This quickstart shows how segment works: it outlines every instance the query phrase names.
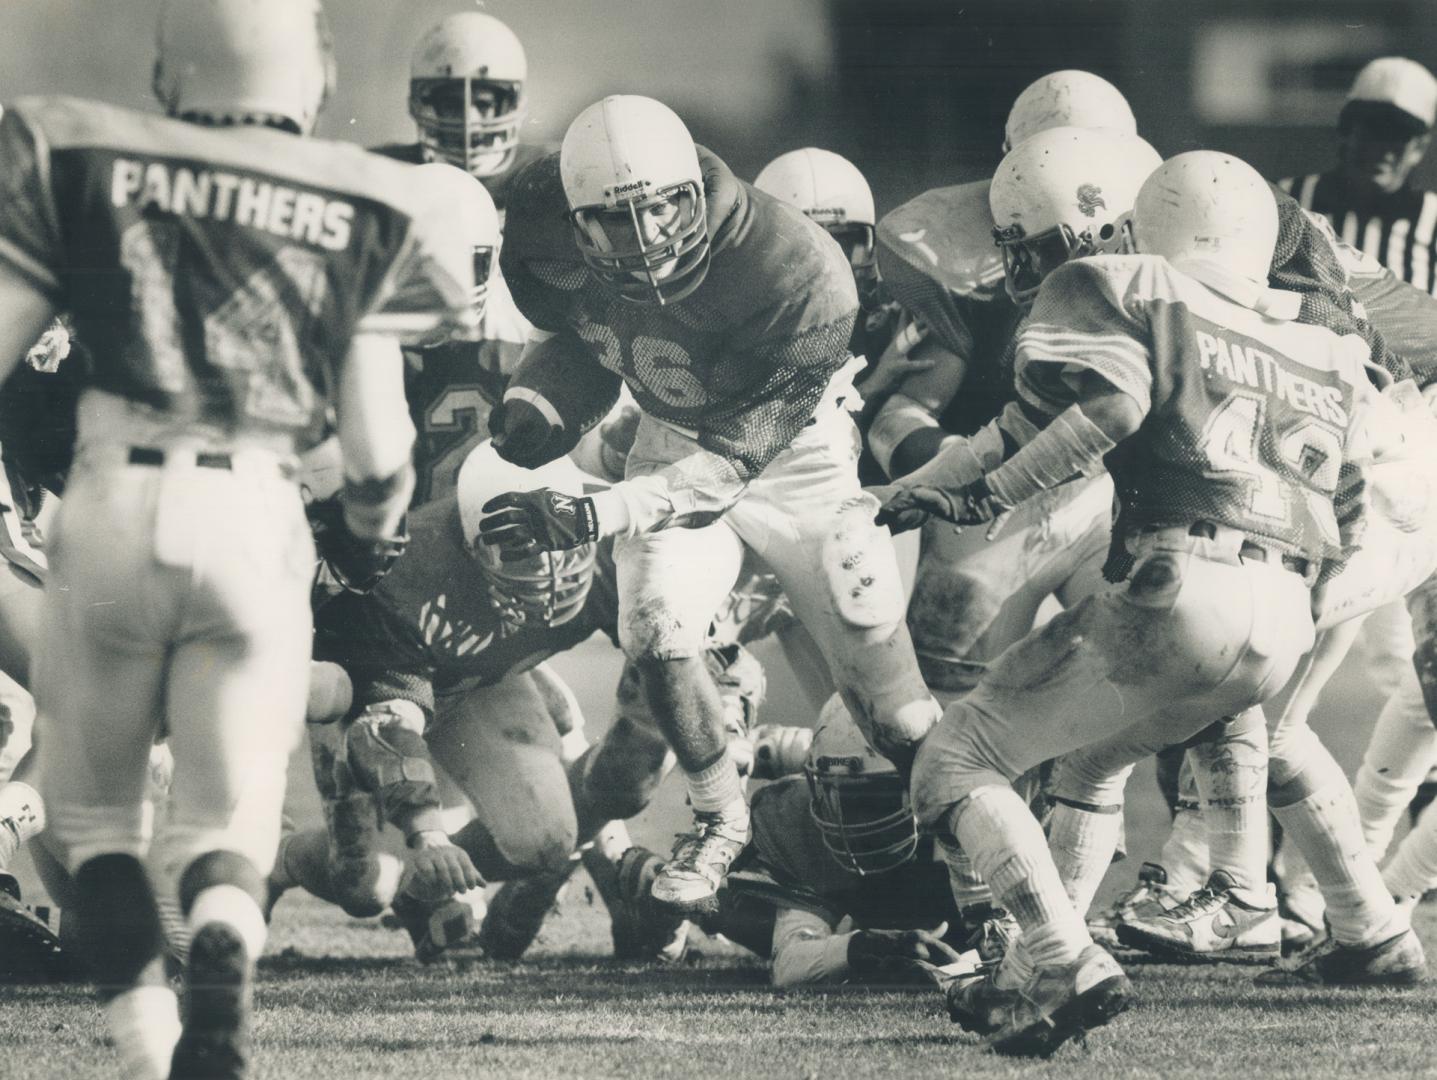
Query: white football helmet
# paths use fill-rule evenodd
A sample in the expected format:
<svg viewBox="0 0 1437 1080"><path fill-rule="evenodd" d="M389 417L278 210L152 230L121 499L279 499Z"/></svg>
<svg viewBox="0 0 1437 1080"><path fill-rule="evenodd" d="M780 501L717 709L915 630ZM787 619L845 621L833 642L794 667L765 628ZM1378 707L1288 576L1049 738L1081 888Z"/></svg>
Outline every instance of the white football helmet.
<svg viewBox="0 0 1437 1080"><path fill-rule="evenodd" d="M151 87L168 114L231 122L277 119L308 135L334 85L335 68L328 26L319 0L167 0L160 15L157 58Z"/></svg>
<svg viewBox="0 0 1437 1080"><path fill-rule="evenodd" d="M841 155L823 149L807 147L782 154L764 167L755 180L754 187L796 207L831 233L843 248L857 276L873 272L876 260L874 229L876 218L874 200L868 183L860 170Z"/></svg>
<svg viewBox="0 0 1437 1080"><path fill-rule="evenodd" d="M1065 127L1043 131L1014 148L1000 163L989 189L989 202L995 225L994 236L1003 253L1008 293L1019 304L1030 302L1048 273L1071 258L1120 248L1122 220L1132 207L1140 187L1162 160L1153 147L1137 136L1096 129Z"/></svg>
<svg viewBox="0 0 1437 1080"><path fill-rule="evenodd" d="M1253 167L1230 155L1213 151L1192 151L1168 159L1149 176L1136 197L1131 220L1134 247L1141 253L1161 255L1179 265L1184 259L1214 263L1258 284L1266 286L1280 226L1275 197L1269 185Z"/></svg>
<svg viewBox="0 0 1437 1080"><path fill-rule="evenodd" d="M1090 72L1079 70L1061 70L1041 77L1022 91L1010 110L1005 127L1004 154L1032 136L1055 127L1074 127L1109 130L1130 135L1137 135L1136 122L1129 104L1123 94L1107 80Z"/></svg>
<svg viewBox="0 0 1437 1080"><path fill-rule="evenodd" d="M446 225L467 238L473 256L474 290L472 297L476 317L483 318L487 304L490 280L495 271L501 231L498 213L491 195L478 179L458 167L440 161L415 166L413 175L421 188L421 197L427 202L444 208Z"/></svg>
<svg viewBox="0 0 1437 1080"><path fill-rule="evenodd" d="M593 273L631 302L663 304L685 298L700 285L708 270L710 250L702 174L694 142L682 120L662 103L642 96L610 96L584 110L570 125L563 140L560 157L561 176L580 253Z"/></svg>
<svg viewBox="0 0 1437 1080"><path fill-rule="evenodd" d="M417 42L411 61L409 112L417 124L422 151L428 160L448 162L478 177L492 176L507 170L515 158L526 109L525 90L528 63L520 41L504 23L490 15L474 11L452 14L430 28Z"/></svg>
<svg viewBox="0 0 1437 1080"><path fill-rule="evenodd" d="M909 801L908 787L892 763L870 747L840 696L835 693L821 711L804 767L811 794L810 813L829 852L844 868L863 876L891 871L913 857L918 844L917 823Z"/></svg>
<svg viewBox="0 0 1437 1080"><path fill-rule="evenodd" d="M484 505L493 498L508 492L549 488L578 496L593 483L565 456L531 471L503 460L487 439L469 453L459 471L456 483L459 518L466 546L486 574L491 600L510 626L534 625L558 626L573 620L582 610L593 580L597 547L592 542L568 551L544 552L516 561L504 562L496 549L477 540Z"/></svg>

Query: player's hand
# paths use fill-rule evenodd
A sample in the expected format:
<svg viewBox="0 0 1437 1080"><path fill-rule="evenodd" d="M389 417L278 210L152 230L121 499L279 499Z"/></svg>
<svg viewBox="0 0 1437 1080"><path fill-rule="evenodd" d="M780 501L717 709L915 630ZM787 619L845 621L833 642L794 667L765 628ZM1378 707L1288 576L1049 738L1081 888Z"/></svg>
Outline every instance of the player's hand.
<svg viewBox="0 0 1437 1080"><path fill-rule="evenodd" d="M939 488L926 486L907 487L893 485L872 491L882 504L875 517L875 524L888 527L895 533L901 533L923 526L931 516L950 521L956 510L954 503L948 494Z"/></svg>
<svg viewBox="0 0 1437 1080"><path fill-rule="evenodd" d="M509 562L532 557L543 552L569 550L598 540L601 535L593 499L589 497L575 497L545 488L532 491L505 493L486 502L481 509L483 516L479 525L479 538L482 543L499 549L502 561Z"/></svg>
<svg viewBox="0 0 1437 1080"><path fill-rule="evenodd" d="M411 876L410 891L422 899L442 900L485 884L467 853L441 833L421 832L411 839L410 872Z"/></svg>
<svg viewBox="0 0 1437 1080"><path fill-rule="evenodd" d="M537 468L562 455L566 450L563 446L563 427L556 427L532 402L519 398L511 398L499 402L489 413L489 428L494 449L505 460L525 468Z"/></svg>
<svg viewBox="0 0 1437 1080"><path fill-rule="evenodd" d="M939 967L960 961L960 954L940 938L948 930L945 924L932 931L920 930L857 930L850 939L848 950L849 968L855 975L868 978L879 976L929 981L929 967Z"/></svg>

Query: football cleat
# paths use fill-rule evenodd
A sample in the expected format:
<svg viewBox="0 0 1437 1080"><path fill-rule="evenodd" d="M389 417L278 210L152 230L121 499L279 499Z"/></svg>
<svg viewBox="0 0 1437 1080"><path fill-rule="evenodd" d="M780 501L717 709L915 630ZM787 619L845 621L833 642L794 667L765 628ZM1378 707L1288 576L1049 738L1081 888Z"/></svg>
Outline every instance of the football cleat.
<svg viewBox="0 0 1437 1080"><path fill-rule="evenodd" d="M1151 914L1134 914L1118 924L1115 931L1121 944L1170 959L1219 961L1237 963L1271 963L1281 955L1281 928L1273 886L1269 884L1260 892L1238 889L1229 873L1217 869L1204 887L1173 909Z"/></svg>
<svg viewBox="0 0 1437 1080"><path fill-rule="evenodd" d="M1416 934L1408 929L1370 946L1343 945L1330 937L1293 959L1290 965L1258 975L1254 982L1263 986L1312 986L1317 985L1350 986L1376 985L1400 987L1416 985L1425 981L1427 973L1424 950Z"/></svg>
<svg viewBox="0 0 1437 1080"><path fill-rule="evenodd" d="M986 902L970 905L960 911L961 922L957 933L959 953L975 950L984 964L1000 962L1011 944L1022 932L1015 918L1005 910Z"/></svg>
<svg viewBox="0 0 1437 1080"><path fill-rule="evenodd" d="M967 976L956 978L944 987L944 997L950 1020L964 1031L986 1036L998 1031L1004 1024L1018 999L1018 989L999 987L996 983L998 964L990 964Z"/></svg>
<svg viewBox="0 0 1437 1080"><path fill-rule="evenodd" d="M1140 867L1136 885L1118 897L1108 909L1088 920L1087 927L1090 935L1095 942L1111 949L1120 945L1117 931L1118 926L1135 915L1151 916L1176 907L1184 899L1169 888L1166 870L1158 864L1147 862Z"/></svg>
<svg viewBox="0 0 1437 1080"><path fill-rule="evenodd" d="M1039 966L1019 990L1002 1026L987 1042L995 1053L1009 1056L1048 1057L1068 1040L1106 1023L1132 1005L1132 986L1118 963L1099 945L1088 945L1072 964Z"/></svg>
<svg viewBox="0 0 1437 1080"><path fill-rule="evenodd" d="M185 1016L183 1030L172 1057L170 1076L175 1080L194 1080L198 1079L237 1080L246 1076L250 1052L252 997L251 964L243 941L233 928L219 921L203 925L192 937L185 975Z"/></svg>
<svg viewBox="0 0 1437 1080"><path fill-rule="evenodd" d="M660 906L652 899L653 883L664 863L655 852L636 846L628 849L620 859L617 874L617 895L610 907L615 959L631 961L656 961L668 964L680 963L686 953L690 923Z"/></svg>
<svg viewBox="0 0 1437 1080"><path fill-rule="evenodd" d="M11 874L0 872L0 982L17 981L49 980L59 978L64 974L64 961L60 940L44 919L22 904L19 884Z"/></svg>
<svg viewBox="0 0 1437 1080"><path fill-rule="evenodd" d="M555 906L573 871L571 863L561 871L538 874L505 882L492 897L476 941L490 959L505 961L518 961L536 938L546 917Z"/></svg>
<svg viewBox="0 0 1437 1080"><path fill-rule="evenodd" d="M747 819L740 825L717 812L695 812L696 832L679 836L670 860L656 874L651 890L652 898L675 913L690 914L715 914L719 906L717 894L733 861L743 850L751 837L751 827Z"/></svg>
<svg viewBox="0 0 1437 1080"><path fill-rule="evenodd" d="M406 891L400 891L391 904L392 911L413 942L416 957L422 964L432 964L441 959L445 951L470 938L474 930L473 908L458 897L435 903L419 900Z"/></svg>

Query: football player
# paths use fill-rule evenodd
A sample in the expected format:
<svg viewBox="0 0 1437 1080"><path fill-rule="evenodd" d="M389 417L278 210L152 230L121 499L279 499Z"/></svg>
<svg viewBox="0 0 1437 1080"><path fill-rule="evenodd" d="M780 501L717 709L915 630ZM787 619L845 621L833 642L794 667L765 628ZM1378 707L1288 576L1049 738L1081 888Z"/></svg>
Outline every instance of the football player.
<svg viewBox="0 0 1437 1080"><path fill-rule="evenodd" d="M897 496L884 507L886 519L923 505L960 524L990 520L1036 492L1108 465L1121 501L1110 568L1125 584L1084 600L1003 654L968 697L954 703L920 750L913 775L918 820L958 839L1003 903L1022 923L1029 974L994 1024L993 1048L1004 1053L1043 1054L1128 1007L1132 991L1122 970L1089 935L1054 866L1041 829L1008 783L1039 760L1115 740L1152 751L1194 735L1218 715L1236 715L1280 689L1314 641L1310 588L1322 560L1342 553L1335 502L1339 465L1367 454L1354 426L1359 406L1375 396L1364 369L1370 351L1362 338L1296 322L1303 298L1266 284L1278 236L1277 202L1256 171L1234 158L1202 151L1174 157L1147 178L1134 204L1129 235L1137 253L1067 261L1040 226L1010 239L1009 270L1024 269L1039 289L1032 313L1018 334L1016 367L1024 413L1037 421L1020 450L955 491ZM1095 806L1113 801L1122 786L1121 772L1100 777L1070 756L1059 771L1059 792Z"/></svg>
<svg viewBox="0 0 1437 1080"><path fill-rule="evenodd" d="M755 731L754 777L778 781L760 788L752 798L753 841L731 870L717 914L698 921L704 932L721 935L771 959L773 985L781 988L836 981L933 983L935 967L958 963L965 972L1000 956L1012 923L988 912L964 914L956 909L943 859L935 858L933 837L919 834L905 784L893 765L870 748L837 695L822 708L815 729L766 725ZM653 853L637 847L626 853L620 871L625 895L641 903L663 861ZM975 951L959 956L970 944Z"/></svg>
<svg viewBox="0 0 1437 1080"><path fill-rule="evenodd" d="M501 262L512 293L540 334L490 422L500 453L530 467L563 453L608 410L625 383L643 412L624 481L592 498L545 490L515 494L493 502L481 536L510 560L614 536L620 593L620 638L685 773L697 826L655 881L654 896L678 910L711 910L727 867L749 838L749 815L737 767L727 752L719 721L719 702L702 660L706 629L751 548L773 569L801 620L825 653L836 684L879 751L904 766L938 710L922 683L902 619L903 594L891 543L872 523L872 501L858 485L854 425L841 403L852 391L848 346L858 305L851 267L831 238L798 211L738 181L716 155L696 146L678 115L650 98L615 95L588 107L568 128L560 154L538 161L516 179Z"/></svg>
<svg viewBox="0 0 1437 1080"><path fill-rule="evenodd" d="M293 473L293 454L316 438L333 392L346 465L344 523L363 541L393 531L409 494L412 430L400 406L401 357L390 335L423 334L440 325L468 326L469 255L417 206L404 169L352 147L307 139L333 79L328 33L318 3L289 0L188 0L163 6L154 86L167 118L72 98L22 98L0 122L7 199L0 213L0 374L8 373L62 307L92 351L79 411L76 455L53 531L34 683L45 724L38 769L52 837L64 850L87 961L105 998L109 1031L131 1077L247 1074L251 970L264 942L263 884L275 852L287 754L301 730L309 672L311 543ZM192 931L185 1024L159 967L160 928L142 863L148 840L143 805L150 748L158 731L167 730L177 764L170 808L180 901Z"/></svg>
<svg viewBox="0 0 1437 1080"><path fill-rule="evenodd" d="M413 164L445 163L471 173L492 195L502 225L512 179L523 166L553 148L521 140L527 109L527 60L520 40L502 21L484 12L468 11L447 15L428 29L415 44L411 61L407 108L418 129L415 142L374 147L376 152ZM501 275L491 279L478 342L444 342L406 351L405 393L417 434L417 475L414 505L452 493L458 469L486 434L485 418L516 365L531 327L514 305Z"/></svg>

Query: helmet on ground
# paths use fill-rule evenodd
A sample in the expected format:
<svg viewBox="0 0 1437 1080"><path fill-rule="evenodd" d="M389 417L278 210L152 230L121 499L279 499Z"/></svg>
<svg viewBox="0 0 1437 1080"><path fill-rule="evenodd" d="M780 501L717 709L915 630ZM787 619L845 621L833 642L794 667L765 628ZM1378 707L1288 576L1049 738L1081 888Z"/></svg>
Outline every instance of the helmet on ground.
<svg viewBox="0 0 1437 1080"><path fill-rule="evenodd" d="M857 276L873 272L876 262L874 235L876 216L872 192L862 172L843 156L820 148L807 147L782 154L764 167L755 180L755 187L796 207L831 233L843 248Z"/></svg>
<svg viewBox="0 0 1437 1080"><path fill-rule="evenodd" d="M1015 100L1007 118L1003 148L1005 154L1032 136L1055 127L1075 127L1109 130L1130 135L1137 135L1136 122L1130 106L1123 94L1107 80L1090 72L1070 69L1047 74L1029 85Z"/></svg>
<svg viewBox="0 0 1437 1080"><path fill-rule="evenodd" d="M829 852L847 870L864 876L891 871L913 857L918 843L917 823L909 801L907 786L892 763L870 747L839 695L832 696L821 711L804 768L811 794L810 813Z"/></svg>
<svg viewBox="0 0 1437 1080"><path fill-rule="evenodd" d="M334 84L335 67L327 23L319 0L167 0L160 14L157 57L151 85L158 100L170 115L224 123L279 121L304 135L311 131Z"/></svg>
<svg viewBox="0 0 1437 1080"><path fill-rule="evenodd" d="M561 146L560 171L579 251L592 272L626 299L640 303L669 303L690 295L702 282L708 270L710 250L702 174L695 145L683 121L662 103L642 96L610 96L588 107L570 124Z"/></svg>
<svg viewBox="0 0 1437 1080"><path fill-rule="evenodd" d="M472 298L476 317L482 318L487 304L489 285L496 264L501 230L498 214L492 197L482 183L472 175L450 164L435 162L415 166L414 176L422 188L422 198L445 208L446 226L467 238L473 260L474 290Z"/></svg>
<svg viewBox="0 0 1437 1080"><path fill-rule="evenodd" d="M995 238L1003 253L1009 295L1018 303L1029 303L1048 273L1071 258L1117 248L1121 240L1121 220L1130 211L1140 187L1162 160L1153 148L1137 136L1102 130L1067 127L1046 130L1025 141L1001 161L988 192Z"/></svg>
<svg viewBox="0 0 1437 1080"><path fill-rule="evenodd" d="M566 456L534 469L526 469L503 460L487 440L470 452L459 471L456 484L459 518L466 546L488 577L490 597L509 625L559 626L574 619L583 608L593 580L596 548L592 542L568 551L544 552L513 562L502 562L497 549L476 541L485 503L503 493L548 488L576 495L583 493L586 477Z"/></svg>
<svg viewBox="0 0 1437 1080"><path fill-rule="evenodd" d="M1279 219L1275 197L1267 182L1250 165L1231 155L1213 151L1192 151L1168 159L1149 176L1135 199L1131 227L1135 249L1143 253L1161 255L1172 261L1197 260L1215 264L1259 284L1266 285L1279 230Z"/></svg>
<svg viewBox="0 0 1437 1080"><path fill-rule="evenodd" d="M449 15L429 29L416 44L411 61L409 111L418 126L420 142L427 160L448 162L480 178L502 173L514 162L526 109L524 89L528 65L521 43L509 27L489 14L472 11Z"/></svg>

